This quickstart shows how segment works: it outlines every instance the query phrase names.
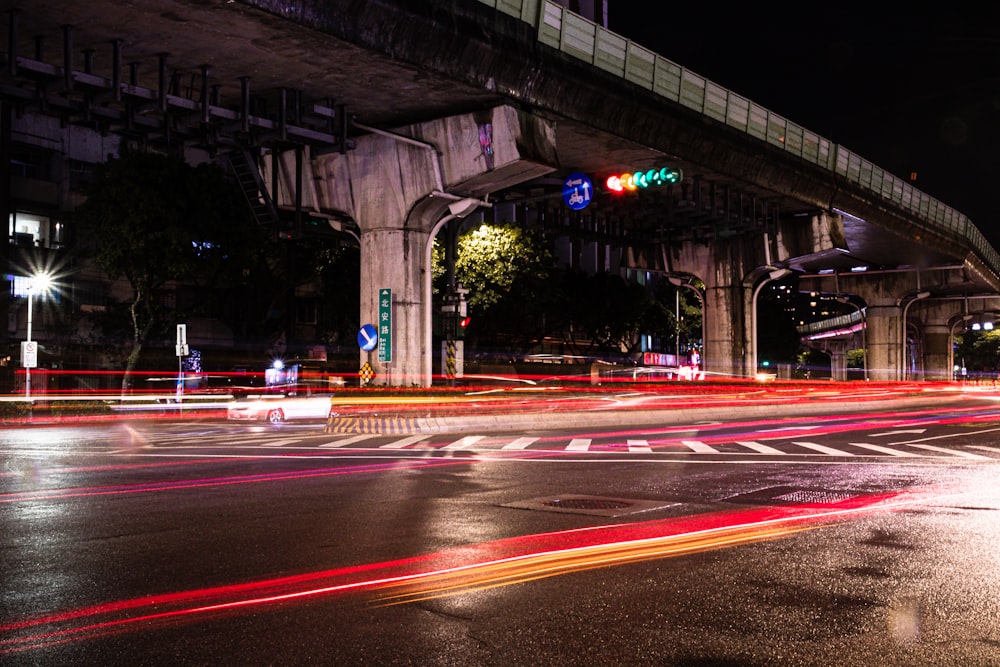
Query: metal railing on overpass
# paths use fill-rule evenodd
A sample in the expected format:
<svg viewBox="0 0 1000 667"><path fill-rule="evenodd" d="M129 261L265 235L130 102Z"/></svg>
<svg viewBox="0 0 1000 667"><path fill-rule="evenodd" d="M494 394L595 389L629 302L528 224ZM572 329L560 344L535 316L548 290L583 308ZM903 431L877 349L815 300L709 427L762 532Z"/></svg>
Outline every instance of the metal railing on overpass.
<svg viewBox="0 0 1000 667"><path fill-rule="evenodd" d="M930 231L944 232L957 239L965 239L969 249L1000 277L1000 255L967 216L933 198L847 149L623 37L549 0L478 0L483 4L531 24L536 30L539 41L715 120L835 173L848 181L878 195L914 216L914 223Z"/></svg>

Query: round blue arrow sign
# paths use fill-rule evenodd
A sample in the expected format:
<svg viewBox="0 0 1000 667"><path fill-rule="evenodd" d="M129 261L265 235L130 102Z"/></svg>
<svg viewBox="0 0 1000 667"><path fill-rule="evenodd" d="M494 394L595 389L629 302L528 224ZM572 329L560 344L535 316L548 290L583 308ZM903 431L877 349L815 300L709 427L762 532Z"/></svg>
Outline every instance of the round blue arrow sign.
<svg viewBox="0 0 1000 667"><path fill-rule="evenodd" d="M364 324L359 331L357 339L361 350L366 351L371 351L377 346L378 342L377 330L373 324Z"/></svg>
<svg viewBox="0 0 1000 667"><path fill-rule="evenodd" d="M582 173L576 172L566 178L563 185L563 198L568 207L574 210L580 210L586 207L590 203L593 193L593 186L591 181L588 176Z"/></svg>

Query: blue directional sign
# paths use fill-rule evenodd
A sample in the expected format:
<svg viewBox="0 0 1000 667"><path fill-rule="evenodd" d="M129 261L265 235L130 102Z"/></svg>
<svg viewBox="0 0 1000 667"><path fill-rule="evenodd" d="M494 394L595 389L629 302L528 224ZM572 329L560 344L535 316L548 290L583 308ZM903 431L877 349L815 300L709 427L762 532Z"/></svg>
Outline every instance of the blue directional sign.
<svg viewBox="0 0 1000 667"><path fill-rule="evenodd" d="M565 180L563 186L563 198L565 203L573 210L580 210L586 207L590 203L593 193L593 186L589 177L582 173L576 172L568 176Z"/></svg>
<svg viewBox="0 0 1000 667"><path fill-rule="evenodd" d="M378 345L378 334L375 326L371 324L364 324L360 329L357 338L361 350L366 351L371 351Z"/></svg>

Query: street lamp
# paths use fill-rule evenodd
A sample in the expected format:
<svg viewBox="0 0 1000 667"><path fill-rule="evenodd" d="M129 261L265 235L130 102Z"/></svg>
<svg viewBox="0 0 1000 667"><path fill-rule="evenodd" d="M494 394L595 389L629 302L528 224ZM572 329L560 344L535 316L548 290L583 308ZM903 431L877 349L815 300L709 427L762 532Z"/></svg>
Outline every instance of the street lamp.
<svg viewBox="0 0 1000 667"><path fill-rule="evenodd" d="M754 289L751 300L751 339L750 360L751 368L746 369L750 378L757 376L758 355L757 315L757 297L762 288L768 283L779 280L792 272L789 268L773 268L769 272Z"/></svg>
<svg viewBox="0 0 1000 667"><path fill-rule="evenodd" d="M47 272L29 277L27 283L27 316L26 339L22 347L22 362L25 368L25 397L30 399L31 391L31 368L37 366L37 351L33 349L32 342L32 314L33 296L36 291L42 296L50 289L52 282L51 276Z"/></svg>
<svg viewBox="0 0 1000 667"><path fill-rule="evenodd" d="M667 276L669 283L676 287L686 287L693 291L699 302L702 312L702 329L701 336L702 344L704 347L704 319L705 315L704 298L700 290L689 282L685 282L680 278L676 276ZM677 348L678 359L679 357L679 333L680 317L679 294L679 290L675 293L678 297L676 304L676 311L675 316L677 320L677 340L675 344Z"/></svg>
<svg viewBox="0 0 1000 667"><path fill-rule="evenodd" d="M956 317L949 327L948 353L949 357L949 367L951 370L951 380L956 381L956 373L954 341L956 332L958 325L966 325L974 316L966 311L963 315Z"/></svg>
<svg viewBox="0 0 1000 667"><path fill-rule="evenodd" d="M922 291L908 297L901 297L897 305L902 304L903 299L907 299L905 305L903 304L900 325L901 332L900 339L899 366L899 378L903 381L907 380L906 345L907 321L907 312L909 308L915 301L927 298L932 294L928 291Z"/></svg>
<svg viewBox="0 0 1000 667"><path fill-rule="evenodd" d="M842 295L838 295L834 297L838 302L852 306L859 315L861 319L861 345L863 356L863 376L865 381L869 381L867 358L867 343L866 338L867 320L865 312L861 306L852 302L849 297Z"/></svg>

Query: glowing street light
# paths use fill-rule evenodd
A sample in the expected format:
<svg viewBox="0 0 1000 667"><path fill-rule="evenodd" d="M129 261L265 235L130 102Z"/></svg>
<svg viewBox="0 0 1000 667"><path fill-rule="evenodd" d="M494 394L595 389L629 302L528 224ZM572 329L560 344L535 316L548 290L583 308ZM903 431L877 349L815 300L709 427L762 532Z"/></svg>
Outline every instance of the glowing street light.
<svg viewBox="0 0 1000 667"><path fill-rule="evenodd" d="M758 296L763 287L767 284L781 279L792 273L791 269L785 268L770 268L769 271L753 290L751 300L750 347L749 366L746 370L747 376L752 378L757 375L759 362L758 357L758 338L757 329L758 325L757 304Z"/></svg>
<svg viewBox="0 0 1000 667"><path fill-rule="evenodd" d="M867 315L865 310L859 305L852 302L848 296L844 295L838 295L834 297L837 302L853 307L860 317L861 321L861 343L863 367L863 377L865 381L869 380L868 366L867 335Z"/></svg>
<svg viewBox="0 0 1000 667"><path fill-rule="evenodd" d="M907 313L910 306L915 302L919 300L925 299L931 296L930 291L921 291L915 294L909 294L897 300L897 306L901 306L902 309L900 321L900 335L898 359L899 363L898 376L900 380L905 381L908 379L907 347L906 343L907 339Z"/></svg>
<svg viewBox="0 0 1000 667"><path fill-rule="evenodd" d="M47 272L30 277L27 282L27 317L26 340L22 344L22 362L25 368L26 375L25 380L25 397L30 399L31 391L31 368L37 367L37 345L32 340L32 312L33 298L36 291L42 296L52 287L52 278Z"/></svg>

